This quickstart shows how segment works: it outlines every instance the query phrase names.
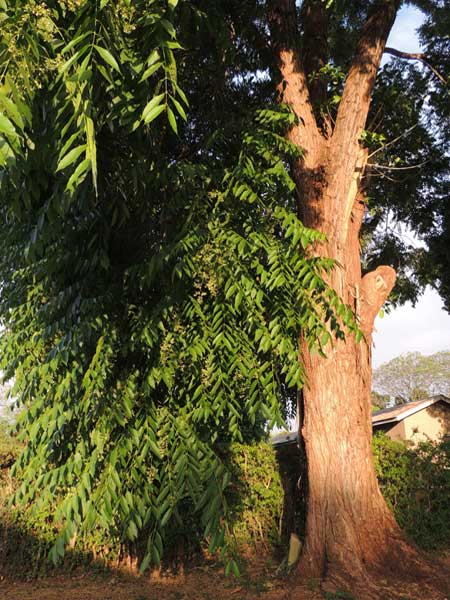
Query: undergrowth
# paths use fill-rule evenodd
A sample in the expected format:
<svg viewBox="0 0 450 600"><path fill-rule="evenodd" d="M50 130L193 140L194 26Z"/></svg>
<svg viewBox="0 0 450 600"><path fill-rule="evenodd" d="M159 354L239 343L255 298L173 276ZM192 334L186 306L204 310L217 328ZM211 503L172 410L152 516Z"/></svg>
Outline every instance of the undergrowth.
<svg viewBox="0 0 450 600"><path fill-rule="evenodd" d="M302 499L290 497L296 488L295 482L286 479L286 460L281 458L281 468L274 450L267 441L250 444L235 444L231 447L228 457L232 477L227 490L226 537L228 546L237 558L249 552L279 555L286 548L289 532L293 529L302 532ZM382 491L396 518L408 536L424 549L431 550L450 548L450 443L423 443L416 447L393 441L384 435L376 435L373 441L375 463ZM26 510L7 506L15 484L10 475L8 466L19 451L19 445L14 437L10 436L5 425L0 423L0 487L0 567L29 577L48 573L50 569L47 556L58 532L50 512L35 505ZM109 539L95 530L88 536L73 540L73 548L66 554L63 567L68 568L96 560L99 565L116 565L125 560L138 562L140 555L139 541L132 548L123 544L118 533ZM201 525L194 520L191 506L187 503L180 515L178 528L171 533L169 550L166 556L167 561L183 562L206 552L201 540L202 536ZM287 471L295 463L295 453L291 453Z"/></svg>
<svg viewBox="0 0 450 600"><path fill-rule="evenodd" d="M425 550L450 548L450 442L446 441L439 443L423 442L416 446L409 446L402 442L393 440L382 434L376 434L373 441L375 464L381 489L399 524L410 538Z"/></svg>

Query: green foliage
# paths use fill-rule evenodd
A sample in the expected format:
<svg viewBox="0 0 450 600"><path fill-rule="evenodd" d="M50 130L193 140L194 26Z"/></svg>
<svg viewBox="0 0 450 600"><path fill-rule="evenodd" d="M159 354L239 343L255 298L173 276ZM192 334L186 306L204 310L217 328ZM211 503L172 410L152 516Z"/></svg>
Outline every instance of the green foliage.
<svg viewBox="0 0 450 600"><path fill-rule="evenodd" d="M412 3L421 9L424 22L418 31L423 53L431 67L442 76L444 82L438 79L432 69L420 62L395 59L387 60L377 77L367 129L369 146L370 183L367 188L368 214L363 227L364 268L369 270L381 264L392 264L397 270L397 281L390 302L399 303L409 300L415 303L424 287L429 284L439 289L447 308L449 304L448 267L449 228L448 190L450 171L448 154L449 108L449 13L447 3L440 0L418 0ZM419 245L410 242L410 230L426 244Z"/></svg>
<svg viewBox="0 0 450 600"><path fill-rule="evenodd" d="M212 551L222 539L219 522L224 510L223 492L228 482L227 470L216 450L216 443L244 439L247 431L257 431L259 421L280 422L280 382L296 389L304 383L295 342L301 327L311 346L321 351L331 340L326 321L341 336L340 319L352 329L352 314L326 286L320 274L334 265L325 259L305 259L298 250L299 241L304 247L320 236L304 228L288 208L274 205L274 198L290 193L291 185L278 155L269 153L264 141L272 132L246 134L237 166L226 174L222 188L207 190L204 182L181 226L170 232L175 239L131 264L120 264L106 273L96 261L77 263L78 273L69 271L47 254L29 262L29 268L16 272L28 301L15 291L3 298L10 315L2 341L4 368L15 367L15 391L26 408L17 420L22 439L31 441L17 463L15 474L22 480L14 501L55 507L54 526L62 529L51 555L55 562L76 532L80 535L96 529L131 543L145 530L149 542L143 564L160 561L166 533L180 520L178 507L188 499L211 540ZM72 262L69 245L74 243L73 230L66 240L57 233L56 248ZM265 112L258 117L265 125L272 117ZM174 178L187 177L185 164ZM41 278L36 285L36 268Z"/></svg>
<svg viewBox="0 0 450 600"><path fill-rule="evenodd" d="M416 447L410 447L401 442L390 440L387 436L377 434L374 438L375 463L383 495L391 507L398 522L410 538L425 549L448 548L450 537L450 507L448 501L450 493L450 442L434 443L422 443Z"/></svg>
<svg viewBox="0 0 450 600"><path fill-rule="evenodd" d="M325 600L356 600L354 595L344 591L337 591L333 592L327 591L329 592L325 592Z"/></svg>
<svg viewBox="0 0 450 600"><path fill-rule="evenodd" d="M295 215L294 185L285 166L300 151L283 136L295 117L284 107L237 113L224 142L228 121L203 135L201 117L194 110L186 124L187 99L183 91L191 75L177 37L184 19L195 21L204 36L206 17L188 3L164 2L86 2L2 4L1 65L4 114L1 126L2 176L0 187L0 262L1 368L15 381L13 393L21 410L16 426L26 446L13 471L20 483L12 502L30 507L32 518L47 515L49 528L59 533L49 555L57 563L71 539L118 539L127 546L145 538L141 567L160 562L168 537L183 522L183 509L189 505L213 551L224 542L222 521L226 513L225 492L231 475L223 460L224 446L262 435L264 423L281 423L283 401L304 384L297 352L299 330L319 353L346 330L359 334L351 312L327 286L323 276L334 267L331 260L308 258L305 250L322 236L305 228Z"/></svg>
<svg viewBox="0 0 450 600"><path fill-rule="evenodd" d="M234 443L223 459L230 473L230 484L225 492L227 506L225 539L233 555L238 557L252 546L270 551L280 543L280 524L283 506L283 489L281 484L275 452L271 444L264 442L246 444ZM0 552L0 562L5 565L10 561L14 571L23 564L27 564L27 573L44 573L50 568L45 559L58 534L54 526L51 506L41 505L39 510L7 507L8 496L4 493L0 499L0 527L4 546ZM106 564L115 564L125 555L121 544L120 531L109 531L107 538L102 530L87 531L78 538L75 552L69 551L64 563L66 567L91 560L94 555ZM193 513L194 507L189 501L179 506L180 520L175 528L166 535L165 546L167 560L185 558L199 552L203 544L203 527ZM142 557L146 540L141 538L131 551ZM10 443L7 449L7 455L18 454L17 448ZM4 480L11 482L8 471L3 470ZM230 561L227 568L234 572L237 567ZM183 547L183 557L176 556Z"/></svg>
<svg viewBox="0 0 450 600"><path fill-rule="evenodd" d="M283 513L283 497L284 493L275 452L271 444L267 442L260 442L247 445L239 444L233 444L231 451L231 475L233 484L230 488L228 522L230 534L238 548L252 544L257 548L262 546L266 549L276 547L281 541L281 521Z"/></svg>
<svg viewBox="0 0 450 600"><path fill-rule="evenodd" d="M386 436L376 434L373 443L376 467L382 491L407 535L425 549L448 548L450 539L448 498L450 491L450 444L422 444L417 447L409 447L402 442L393 441ZM274 450L266 441L248 444L234 443L223 458L230 474L230 483L225 492L226 512L225 539L232 554L237 560L250 546L270 552L277 551L284 542L282 538L285 501L278 463ZM3 495L0 499L0 518L3 542L0 554L0 560L16 569L26 563L34 574L43 573L47 571L46 556L58 533L54 526L51 507L42 504L39 511L7 508L7 491L12 489L12 483L7 470L2 470ZM119 530L107 533L97 529L84 533L78 538L75 552L69 552L64 565L76 565L92 559L93 552L107 563L116 563L123 554ZM165 539L165 549L168 560L181 557L176 554L182 546L185 557L199 551L203 543L203 527L194 514L192 503L186 502L179 506L180 520ZM144 536L139 539L134 551L141 555L145 550L146 541ZM19 451L10 444L6 451L7 455ZM311 590L315 582L310 581Z"/></svg>
<svg viewBox="0 0 450 600"><path fill-rule="evenodd" d="M426 357L418 352L410 352L395 358L374 370L373 377L373 388L384 395L397 399L399 403L418 400L437 394L450 395L450 352L442 351Z"/></svg>
<svg viewBox="0 0 450 600"><path fill-rule="evenodd" d="M19 443L16 436L14 435L13 428L10 423L6 420L0 419L0 463L9 456L16 458L22 448L22 444Z"/></svg>

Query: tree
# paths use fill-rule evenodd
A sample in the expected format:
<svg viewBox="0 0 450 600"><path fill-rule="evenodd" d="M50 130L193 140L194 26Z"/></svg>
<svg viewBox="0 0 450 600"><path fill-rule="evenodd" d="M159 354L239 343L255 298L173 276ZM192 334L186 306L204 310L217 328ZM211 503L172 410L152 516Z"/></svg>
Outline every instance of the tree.
<svg viewBox="0 0 450 600"><path fill-rule="evenodd" d="M283 101L293 107L299 122L289 132L289 139L305 150L303 157L291 166L297 188L299 213L304 223L325 233L328 242L317 246L316 254L334 257L343 267L333 272L330 281L346 302L353 305L365 335L365 343L359 344L350 339L337 343L326 358L314 356L303 346L308 385L304 389L301 409L302 432L308 464L308 509L305 547L300 563L300 571L316 577L336 568L362 576L367 564L384 566L404 548L399 531L379 492L370 457L370 349L374 318L394 286L395 272L392 267L381 265L365 274L361 272L359 236L366 208L367 177L376 170L370 164L371 153L365 140L365 131L377 74L387 39L401 2L379 1L371 3L362 19L363 9L358 15L362 23L353 59L349 60L341 97L337 100L338 107L331 114L319 109L327 99L327 86L317 75L330 59L330 16L323 2L303 2L300 15L301 35L295 2L287 0L281 2L269 2L269 19L280 71L279 92Z"/></svg>
<svg viewBox="0 0 450 600"><path fill-rule="evenodd" d="M371 394L371 398L372 410L375 411L386 408L389 403L390 399L389 395L381 394L376 391L372 390Z"/></svg>
<svg viewBox="0 0 450 600"><path fill-rule="evenodd" d="M284 166L301 152L283 136L295 119L289 110L268 104L262 111L245 105L235 119L214 122L214 113L203 116L202 61L194 50L176 65L175 54L181 51L175 26L195 41L210 38L209 19L187 3L177 11L177 2L133 3L86 2L21 3L2 7L0 118L2 174L1 189L1 359L6 378L15 378L14 391L22 408L17 427L27 446L14 467L21 481L14 502L54 508L54 525L60 532L50 555L56 562L72 538L94 529L130 545L137 544L142 567L159 562L168 539L186 514L195 514L212 550L223 545L226 489L231 478L224 461L229 443L263 436L265 426L281 420L280 397L300 388L304 379L297 348L299 329L320 354L334 335L344 336L344 330L359 331L352 314L322 278L336 266L330 259L309 257L299 250L322 240L323 235L303 226L293 210L293 182ZM240 107L240 88L230 89L230 105ZM192 114L187 125L187 101L180 80L191 97Z"/></svg>
<svg viewBox="0 0 450 600"><path fill-rule="evenodd" d="M450 395L450 352L442 351L426 357L418 352L413 352L402 355L382 365L375 370L373 376L373 385L374 389L392 398L399 398L403 402L419 400L438 394Z"/></svg>
<svg viewBox="0 0 450 600"><path fill-rule="evenodd" d="M395 299L413 298L420 286L443 275L426 267L428 254L409 250L383 223L392 217L423 233L432 224L439 240L445 226L444 186L449 164L435 126L446 119L441 86L449 71L438 50L430 59L442 77L401 58L384 68L377 82L376 75L401 0L328 3L305 0L299 9L294 0L238 2L155 2L148 15L143 3L65 3L50 3L52 13L26 13L33 24L21 37L13 25L23 27L22 8L2 22L8 79L9 118L1 151L10 174L3 187L5 248L2 270L4 306L2 313L9 325L27 323L27 337L14 327L5 338L9 369L19 369L29 428L40 438L22 462L47 467L56 440L61 469L73 460L84 479L81 496L104 471L81 470L74 458L79 451L86 457L103 443L104 428L92 434L92 418L107 418L109 445L121 441L120 469L124 471L142 433L129 414L137 389L146 406L186 406L198 419L185 436L198 442L202 477L190 499L202 499L207 533L220 518L219 502L204 494L208 460L218 467L214 499L225 485L213 440L236 434L245 420L276 413L278 375L296 374L296 383L307 381L299 405L308 471L308 507L305 544L298 571L305 577L337 576L365 579L367 572L412 555L379 492L371 457L370 390L370 346L374 318L395 284L394 265L399 273ZM251 403L242 410L247 388L229 377L237 358L234 353L203 368L208 346L202 341L207 317L184 333L196 313L175 300L182 291L204 298L213 318L216 290L226 313L221 323L233 322L242 331L254 322L252 303L261 291L269 303L257 311L264 330L239 337L227 328L228 346L249 349L247 367L261 362L272 375L260 377L270 394L270 405L258 403L248 380ZM145 469L127 485L134 501L118 508L124 533L132 538L144 499L138 493ZM159 525L149 538L152 549L180 497L161 495L150 517ZM171 456L179 456L186 419L178 424L162 409L157 419L150 414L152 434L175 422ZM438 1L422 3L430 18L422 35L432 51L439 32L435 21L446 7ZM47 403L50 390L78 410L69 423ZM73 499L64 506L67 516L89 524L97 514L91 507L74 510ZM263 106L262 132L242 134L254 109ZM154 487L164 489L176 464L166 459ZM279 348L283 361L268 362L257 353ZM203 397L195 377L211 385L210 375L222 374ZM301 369L294 367L296 338L301 330ZM339 338L332 345L319 317L323 317ZM196 373L188 386L180 375L179 364ZM298 250L295 261L281 241L288 237ZM36 329L45 340L33 353L30 347ZM275 81L278 85L278 99L289 111L273 109ZM255 231L264 236L264 243L247 248ZM19 102L28 123L13 122ZM194 242L182 226L199 224ZM279 303L283 308L278 320L265 321ZM392 175L405 169L405 180L392 186ZM261 253L272 275L258 272ZM360 324L344 334L354 312ZM169 356L174 341L191 340ZM325 268L333 297L319 276ZM278 337L283 323L290 324L284 341ZM311 352L319 333L323 352ZM225 390L216 403L211 400L222 383ZM66 380L68 360L77 376ZM189 100L188 124L184 124L186 94ZM257 286L270 280L274 283L262 291ZM26 136L31 124L34 135L30 142ZM320 309L313 310L316 290ZM248 260L234 261L243 251ZM181 281L175 295L172 281ZM274 210L293 208L296 214ZM13 275L22 287L12 287ZM52 421L50 436L45 419Z"/></svg>

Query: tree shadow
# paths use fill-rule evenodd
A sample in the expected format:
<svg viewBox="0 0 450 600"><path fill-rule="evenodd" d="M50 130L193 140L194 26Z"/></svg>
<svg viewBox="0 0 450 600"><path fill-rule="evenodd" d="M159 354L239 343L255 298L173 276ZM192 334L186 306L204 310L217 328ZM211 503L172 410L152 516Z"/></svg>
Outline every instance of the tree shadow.
<svg viewBox="0 0 450 600"><path fill-rule="evenodd" d="M0 516L0 576L9 577L20 580L28 580L51 575L55 575L64 571L65 573L74 571L79 568L90 567L96 570L113 571L114 569L101 559L94 559L92 552L85 552L69 549L62 560L57 566L51 563L48 557L52 542L35 532L27 531L24 525L14 522L9 515L2 512Z"/></svg>
<svg viewBox="0 0 450 600"><path fill-rule="evenodd" d="M283 444L276 448L276 454L279 470L284 492L282 517L281 522L281 538L285 544L289 543L290 536L293 532L303 539L305 532L306 502L306 462L298 445L293 443Z"/></svg>

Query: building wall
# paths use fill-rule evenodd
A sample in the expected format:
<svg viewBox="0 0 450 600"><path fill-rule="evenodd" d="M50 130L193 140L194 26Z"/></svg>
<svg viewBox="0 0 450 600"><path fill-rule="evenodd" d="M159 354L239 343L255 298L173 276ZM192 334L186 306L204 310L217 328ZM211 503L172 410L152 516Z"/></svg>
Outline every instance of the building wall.
<svg viewBox="0 0 450 600"><path fill-rule="evenodd" d="M386 424L379 426L374 427L373 432L382 431L392 439L395 440L405 440L405 430L404 423L405 422L401 421L393 424Z"/></svg>
<svg viewBox="0 0 450 600"><path fill-rule="evenodd" d="M438 402L408 417L403 420L404 426L405 438L414 442L427 441L440 441L446 436L450 436L450 406L443 402Z"/></svg>

